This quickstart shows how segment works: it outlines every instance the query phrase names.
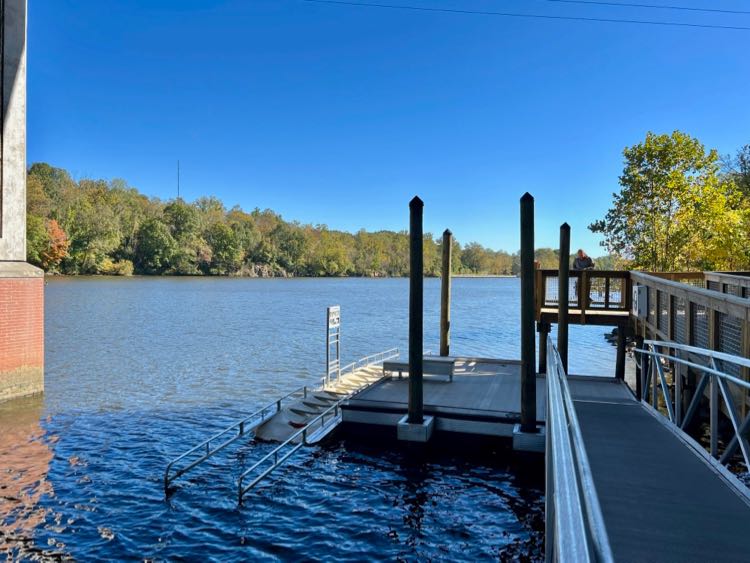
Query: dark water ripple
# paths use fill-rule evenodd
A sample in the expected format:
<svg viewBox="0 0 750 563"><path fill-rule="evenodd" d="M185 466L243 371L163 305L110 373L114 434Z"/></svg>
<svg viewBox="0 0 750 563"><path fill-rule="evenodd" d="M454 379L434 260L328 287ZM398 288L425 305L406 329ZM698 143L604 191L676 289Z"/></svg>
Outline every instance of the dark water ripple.
<svg viewBox="0 0 750 563"><path fill-rule="evenodd" d="M315 560L338 561L385 560L539 560L542 555L543 503L541 474L506 451L481 451L457 457L449 452L417 452L340 439L323 447L305 449L238 509L235 486L239 473L273 446L266 444L244 444L214 457L204 470L182 480L167 503L161 486L164 467L172 457L247 413L301 384L314 384L321 376L324 309L328 304L342 304L345 361L396 345L406 351L406 280L101 280L52 280L47 288L46 396L0 404L0 552L21 560ZM496 280L456 280L454 285L453 350L460 355L518 357L518 281ZM614 352L603 340L601 329L571 333L571 341L596 354L570 359L574 370L611 374ZM425 342L437 344L439 283L428 279L425 290Z"/></svg>

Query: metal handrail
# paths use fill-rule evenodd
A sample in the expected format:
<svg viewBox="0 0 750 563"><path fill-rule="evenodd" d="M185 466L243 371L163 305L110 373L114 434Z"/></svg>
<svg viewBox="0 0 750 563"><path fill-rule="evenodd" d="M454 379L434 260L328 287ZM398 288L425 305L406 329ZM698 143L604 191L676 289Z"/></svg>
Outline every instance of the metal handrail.
<svg viewBox="0 0 750 563"><path fill-rule="evenodd" d="M229 445L267 420L281 410L281 402L291 397L302 394L303 398L307 397L307 386L303 386L266 405L239 421L220 431L184 453L170 461L165 470L164 477L164 487L166 493L171 483L204 461L208 459ZM185 467L178 470L170 477L170 471L175 464L189 456L205 448L205 454ZM237 431L236 435L226 440L211 450L211 442L233 431ZM253 424L247 425L251 420ZM275 408L272 412L268 412Z"/></svg>
<svg viewBox="0 0 750 563"><path fill-rule="evenodd" d="M340 406L341 400L337 402L310 421L302 428L276 447L238 477L238 503L241 504L245 494L281 465L302 446L307 444L308 432L312 426L320 422L320 430L323 430L326 426L325 418L332 413L334 414L333 420L340 420ZM273 459L272 466L264 471L245 487L242 486L245 478L271 459ZM287 453L279 457L280 451L291 444L295 446Z"/></svg>
<svg viewBox="0 0 750 563"><path fill-rule="evenodd" d="M400 353L398 348L393 348L363 357L340 368L336 380L337 383L341 376L354 371L357 369L380 363L394 357L398 357ZM326 385L330 384L333 380L324 376L322 383Z"/></svg>
<svg viewBox="0 0 750 563"><path fill-rule="evenodd" d="M299 396L306 398L311 389L307 386L303 386L270 403L239 421L213 435L196 446L170 461L165 470L163 479L164 483L165 494L169 495L169 486L177 479L245 435L252 431L281 411L283 402L293 397ZM394 348L366 356L342 368L341 373L345 374L356 369L380 363L388 359L399 356L399 348ZM302 430L307 430L322 417L326 416L333 407L338 407L340 403L352 394L348 392L330 408L307 424ZM203 454L185 466L170 474L175 464L197 453ZM236 433L216 446L212 448L211 443L232 432ZM323 390L330 381L324 376L322 380ZM278 462L283 462L288 456Z"/></svg>
<svg viewBox="0 0 750 563"><path fill-rule="evenodd" d="M650 361L647 369L641 368L641 388L643 392L643 403L648 404L648 395L650 390L651 406L658 411L659 405L657 383L670 421L683 431L687 428L698 411L706 386L709 385L710 453L713 458L718 458L719 397L722 398L734 432L734 436L723 452L719 460L721 464L727 464L739 446L746 466L750 471L750 444L745 436L750 429L750 414L742 421L726 382L730 382L744 389L750 390L750 383L718 369L716 360L730 363L743 367L750 367L750 359L712 350L672 342L655 340L644 340L643 344L647 348L636 348L636 352L644 356L652 357L656 361ZM703 373L683 418L682 411L682 377L677 375L674 379L674 399L672 398L663 365L665 361L686 366ZM709 359L711 365L704 365L678 355L679 351ZM675 350L674 356L669 350Z"/></svg>
<svg viewBox="0 0 750 563"><path fill-rule="evenodd" d="M325 420L333 411L334 415L333 420L337 421L341 419L340 410L340 404L352 394L348 394L340 399L320 414L311 420L302 428L272 450L247 470L241 474L238 480L238 503L241 504L245 494L276 469L304 445L307 444L308 432L319 422L321 423L318 431L322 431L326 426ZM400 355L399 348L394 348L366 356L342 368L341 373L345 374L348 370L353 372L357 368L375 365L384 361ZM272 458L273 460L271 467L264 471L245 487L242 486L246 477ZM296 441L301 435L303 439L288 452L279 457L280 451Z"/></svg>
<svg viewBox="0 0 750 563"><path fill-rule="evenodd" d="M547 353L547 435L546 439L547 475L547 489L545 497L548 504L547 515L554 519L554 526L547 526L547 560L584 562L597 561L610 562L614 561L580 426L567 382L567 376L552 338L548 336Z"/></svg>
<svg viewBox="0 0 750 563"><path fill-rule="evenodd" d="M750 368L750 359L722 352L668 341L652 340L644 340L644 344L655 346L659 346L684 351L711 358L734 363L741 366Z"/></svg>

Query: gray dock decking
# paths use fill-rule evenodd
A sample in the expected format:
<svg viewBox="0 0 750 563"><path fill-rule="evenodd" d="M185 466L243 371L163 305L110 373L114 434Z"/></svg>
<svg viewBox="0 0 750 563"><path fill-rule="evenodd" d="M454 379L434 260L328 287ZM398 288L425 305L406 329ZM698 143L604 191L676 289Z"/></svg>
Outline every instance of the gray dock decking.
<svg viewBox="0 0 750 563"><path fill-rule="evenodd" d="M520 363L516 361L478 358L456 358L456 367L452 383L443 376L424 376L424 414L435 416L437 430L496 436L511 436L514 425L520 422ZM400 379L395 375L353 396L341 409L344 423L395 427L398 420L407 412L408 396L408 377ZM540 376L537 380L537 419L543 423L546 407L544 378Z"/></svg>
<svg viewBox="0 0 750 563"><path fill-rule="evenodd" d="M571 378L569 383L615 561L668 562L750 561L750 502L725 474L634 398L624 383L610 378Z"/></svg>

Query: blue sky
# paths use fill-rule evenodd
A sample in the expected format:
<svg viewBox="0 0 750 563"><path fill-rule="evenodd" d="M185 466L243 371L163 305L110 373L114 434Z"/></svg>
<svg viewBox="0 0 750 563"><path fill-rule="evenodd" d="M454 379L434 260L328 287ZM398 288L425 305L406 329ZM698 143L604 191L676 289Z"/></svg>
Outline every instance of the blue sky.
<svg viewBox="0 0 750 563"><path fill-rule="evenodd" d="M537 246L557 246L559 224L566 220L572 225L572 246L603 254L587 225L605 214L622 168L622 148L642 140L647 131L684 130L725 154L750 141L750 32L513 18L324 5L295 0L106 0L30 0L28 58L28 162L44 161L69 169L75 177L122 178L148 195L174 198L176 161L180 159L183 198L216 195L229 206L272 208L288 219L352 231L408 228L408 200L417 193L425 200L425 229L437 234L449 226L459 240L512 251L518 248L518 199L526 190L536 196ZM695 13L555 3L541 0L392 0L392 4L555 15L661 20L750 26L750 16ZM652 0L656 4L750 10L747 0Z"/></svg>

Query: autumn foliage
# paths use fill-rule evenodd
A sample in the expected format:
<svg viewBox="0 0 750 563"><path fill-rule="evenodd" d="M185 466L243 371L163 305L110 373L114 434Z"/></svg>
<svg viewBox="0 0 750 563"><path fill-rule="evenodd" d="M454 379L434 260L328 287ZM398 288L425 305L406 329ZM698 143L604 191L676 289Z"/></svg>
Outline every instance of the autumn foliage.
<svg viewBox="0 0 750 563"><path fill-rule="evenodd" d="M70 242L65 232L55 219L51 219L46 222L47 235L48 240L46 249L41 252L42 264L43 268L46 269L56 266L67 256Z"/></svg>

